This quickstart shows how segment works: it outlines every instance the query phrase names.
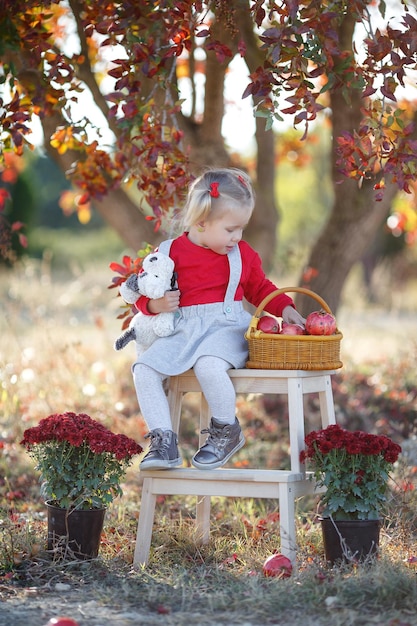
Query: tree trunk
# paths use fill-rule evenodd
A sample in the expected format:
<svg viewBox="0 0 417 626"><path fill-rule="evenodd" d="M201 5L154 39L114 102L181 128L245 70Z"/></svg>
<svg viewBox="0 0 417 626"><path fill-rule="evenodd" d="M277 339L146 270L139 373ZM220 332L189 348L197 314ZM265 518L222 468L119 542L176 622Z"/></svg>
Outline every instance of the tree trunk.
<svg viewBox="0 0 417 626"><path fill-rule="evenodd" d="M275 136L273 131L265 131L265 120L256 117L256 126L255 137L257 149L255 191L256 189L256 202L255 209L245 234L245 238L261 256L265 271L269 272L273 266L277 241L277 229L279 221L279 210L276 199L276 173ZM264 53L259 47L259 43L253 28L253 23L249 9L247 0L235 0L235 15L241 38L246 44L245 62L250 73L254 72L264 61Z"/></svg>
<svg viewBox="0 0 417 626"><path fill-rule="evenodd" d="M223 63L219 63L213 51L206 51L205 76L204 108L201 120L197 121L191 117L180 116L180 124L185 136L185 143L190 146L190 162L192 174L197 175L207 166L228 167L231 162L230 157L225 148L224 138L221 133L221 129L224 112L224 87L225 75L231 59L226 59ZM216 22L211 26L214 37L221 39L224 35L223 25Z"/></svg>
<svg viewBox="0 0 417 626"><path fill-rule="evenodd" d="M269 272L273 267L277 242L277 228L279 220L279 213L275 198L275 182L276 178L275 159L275 137L272 131L264 131L265 120L257 120L256 127L257 156L255 189L256 193L256 205L248 227L245 232L245 238L260 255L262 259L265 272Z"/></svg>
<svg viewBox="0 0 417 626"><path fill-rule="evenodd" d="M386 190L383 202L375 202L373 198L373 183L366 182L362 189L358 189L357 181L346 181L336 187L336 196L333 210L329 220L312 250L305 276L310 276L309 280L301 280L300 284L310 289L319 295L326 301L333 313L337 311L340 304L341 296L344 284L353 266L361 258L383 222L386 218L389 211L392 199L397 190L392 186ZM303 296L296 298L297 306L304 315L317 309L317 302Z"/></svg>
<svg viewBox="0 0 417 626"><path fill-rule="evenodd" d="M312 249L307 266L300 281L300 285L307 287L322 297L335 314L338 309L345 282L354 264L360 260L389 212L392 201L398 190L393 184L386 184L385 196L381 202L374 201L374 181L365 180L361 187L357 181L344 179L336 168L336 158L337 138L344 131L351 131L359 126L361 118L361 108L362 100L358 91L351 89L350 101L346 100L341 90L329 91L333 130L332 151L332 173L334 193L334 202L332 212L326 225ZM349 15L340 26L339 37L345 49L351 50L355 19L353 15ZM296 297L297 306L304 315L317 308L317 302L304 296Z"/></svg>

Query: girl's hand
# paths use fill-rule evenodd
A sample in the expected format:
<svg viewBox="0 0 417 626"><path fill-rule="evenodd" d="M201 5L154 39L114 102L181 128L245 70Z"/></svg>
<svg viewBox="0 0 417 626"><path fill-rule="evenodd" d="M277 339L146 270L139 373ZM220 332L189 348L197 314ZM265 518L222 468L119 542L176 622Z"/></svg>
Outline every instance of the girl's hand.
<svg viewBox="0 0 417 626"><path fill-rule="evenodd" d="M287 323L298 324L304 328L306 320L300 314L295 308L290 305L287 305L282 312L282 316L283 320Z"/></svg>
<svg viewBox="0 0 417 626"><path fill-rule="evenodd" d="M157 314L161 313L174 312L178 309L179 305L180 295L180 291L177 289L165 292L164 296L157 299L153 299L149 300L148 305L148 309L150 313Z"/></svg>

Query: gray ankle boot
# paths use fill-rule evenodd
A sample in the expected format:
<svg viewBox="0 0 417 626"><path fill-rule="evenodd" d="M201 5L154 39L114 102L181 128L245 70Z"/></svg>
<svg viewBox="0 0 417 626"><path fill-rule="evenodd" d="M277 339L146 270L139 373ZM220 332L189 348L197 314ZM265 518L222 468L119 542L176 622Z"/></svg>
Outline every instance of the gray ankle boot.
<svg viewBox="0 0 417 626"><path fill-rule="evenodd" d="M160 429L155 429L146 434L145 439L149 437L151 441L149 450L141 462L139 466L141 470L150 469L168 469L182 465L182 460L179 455L177 443L178 443L177 436L174 432L170 430L164 431Z"/></svg>
<svg viewBox="0 0 417 626"><path fill-rule="evenodd" d="M233 454L243 447L245 440L238 421L236 417L234 424L230 425L219 424L214 418L212 418L208 429L201 430L201 433L208 433L208 437L205 443L194 456L192 460L192 465L199 469L214 469L223 466L230 458Z"/></svg>

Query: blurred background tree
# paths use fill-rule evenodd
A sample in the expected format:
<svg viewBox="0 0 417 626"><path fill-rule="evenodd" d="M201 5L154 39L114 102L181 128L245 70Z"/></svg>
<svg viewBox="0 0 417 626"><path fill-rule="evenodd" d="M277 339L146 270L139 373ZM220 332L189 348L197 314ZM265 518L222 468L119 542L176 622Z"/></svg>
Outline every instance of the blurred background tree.
<svg viewBox="0 0 417 626"><path fill-rule="evenodd" d="M246 236L259 251L269 271L278 260L297 269L300 283L320 294L335 312L339 305L343 287L352 267L364 258L392 212L399 215L396 228L412 243L415 229L413 218L417 145L414 126L415 108L408 88L417 59L415 3L362 0L318 3L313 0L272 3L261 0L172 1L123 3L119 2L0 0L1 125L2 153L24 155L31 146L35 121L41 127L45 152L65 173L72 186L59 202L67 213L75 210L85 224L95 212L116 232L133 252L169 234L189 181L206 165L234 165L246 168L252 176L257 190L257 206ZM292 245L277 245L277 234L290 226L285 214L298 208L305 204L291 228ZM253 143L244 150L227 145L232 122L243 136L253 135ZM248 123L242 108L249 98L254 109L254 123ZM6 210L8 189L0 195L1 210ZM282 182L291 167L293 184ZM3 180L10 164L3 160ZM233 80L233 95L225 87ZM282 212L284 195L289 206Z"/></svg>

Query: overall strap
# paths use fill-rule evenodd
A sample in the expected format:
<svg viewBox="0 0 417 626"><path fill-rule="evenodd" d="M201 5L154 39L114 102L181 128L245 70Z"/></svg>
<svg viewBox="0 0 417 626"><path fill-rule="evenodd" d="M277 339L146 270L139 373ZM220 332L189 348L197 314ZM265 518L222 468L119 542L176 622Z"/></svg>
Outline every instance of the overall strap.
<svg viewBox="0 0 417 626"><path fill-rule="evenodd" d="M162 241L158 247L158 251L167 256L169 256L170 251L172 243L175 239L170 239ZM171 290L174 290L178 288L177 283L177 274L174 270L173 275L171 281Z"/></svg>
<svg viewBox="0 0 417 626"><path fill-rule="evenodd" d="M235 294L240 282L242 270L242 260L239 246L235 245L233 249L227 255L229 263L230 271L229 281L225 296L223 310L227 319L233 320L237 318L234 311Z"/></svg>
<svg viewBox="0 0 417 626"><path fill-rule="evenodd" d="M175 239L169 239L161 242L158 247L158 251L165 255L169 256L171 245L174 240Z"/></svg>

